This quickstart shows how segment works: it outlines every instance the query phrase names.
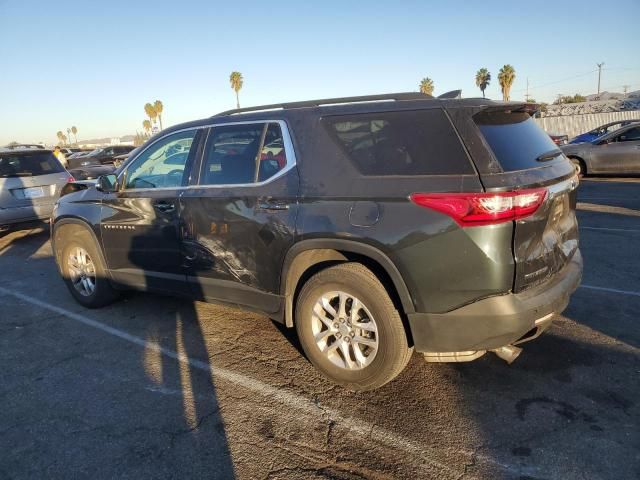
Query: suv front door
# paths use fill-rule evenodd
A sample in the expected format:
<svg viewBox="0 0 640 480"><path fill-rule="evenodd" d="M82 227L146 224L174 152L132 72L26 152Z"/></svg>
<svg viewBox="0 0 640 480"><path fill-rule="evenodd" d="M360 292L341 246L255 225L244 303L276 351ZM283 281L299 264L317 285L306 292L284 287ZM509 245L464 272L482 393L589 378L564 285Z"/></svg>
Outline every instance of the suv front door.
<svg viewBox="0 0 640 480"><path fill-rule="evenodd" d="M122 186L118 192L106 195L103 201L101 213L101 226L102 240L108 267L115 281L133 287L184 294L188 293L180 246L180 220L178 199L187 184L202 130L193 129L168 135L159 139L140 153L120 176L119 182Z"/></svg>
<svg viewBox="0 0 640 480"><path fill-rule="evenodd" d="M253 307L266 312L276 312L280 306L279 293L280 272L287 250L294 242L298 178L293 147L285 121L271 121L214 126L209 130L197 176L191 186L180 198L184 226L183 246L189 283L193 294L199 298L223 301Z"/></svg>

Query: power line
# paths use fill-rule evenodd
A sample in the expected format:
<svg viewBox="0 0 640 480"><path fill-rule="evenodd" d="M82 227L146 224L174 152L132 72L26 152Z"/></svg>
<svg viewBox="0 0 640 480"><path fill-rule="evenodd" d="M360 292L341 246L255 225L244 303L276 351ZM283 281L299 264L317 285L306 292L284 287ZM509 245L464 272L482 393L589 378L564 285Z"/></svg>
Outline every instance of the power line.
<svg viewBox="0 0 640 480"><path fill-rule="evenodd" d="M597 69L581 74L570 77L568 77L555 81L535 86L529 86L529 90L540 88L560 83L577 78L586 77L584 76L590 75L598 71ZM518 90L515 90L514 93L519 92L526 91L526 89L522 89Z"/></svg>

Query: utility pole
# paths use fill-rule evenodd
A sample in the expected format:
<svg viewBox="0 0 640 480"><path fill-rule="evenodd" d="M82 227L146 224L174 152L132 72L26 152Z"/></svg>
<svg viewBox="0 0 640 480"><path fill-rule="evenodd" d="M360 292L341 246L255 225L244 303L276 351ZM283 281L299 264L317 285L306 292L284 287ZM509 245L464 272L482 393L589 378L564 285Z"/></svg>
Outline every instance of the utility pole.
<svg viewBox="0 0 640 480"><path fill-rule="evenodd" d="M529 102L529 83L528 76L526 80L527 82L527 83L525 99L526 102Z"/></svg>
<svg viewBox="0 0 640 480"><path fill-rule="evenodd" d="M599 97L600 91L601 79L601 75L602 65L603 67L605 63L603 62L597 64L598 70L598 86L597 93Z"/></svg>
<svg viewBox="0 0 640 480"><path fill-rule="evenodd" d="M630 85L623 85L623 91L625 100L627 97L628 90L630 87Z"/></svg>

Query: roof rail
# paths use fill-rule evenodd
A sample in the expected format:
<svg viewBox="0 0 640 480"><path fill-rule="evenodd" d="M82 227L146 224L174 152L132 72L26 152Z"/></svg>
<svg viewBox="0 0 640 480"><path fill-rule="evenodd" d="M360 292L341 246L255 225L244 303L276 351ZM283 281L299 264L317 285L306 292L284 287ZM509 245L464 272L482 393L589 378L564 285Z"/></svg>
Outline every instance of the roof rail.
<svg viewBox="0 0 640 480"><path fill-rule="evenodd" d="M369 102L393 100L397 101L410 100L418 100L433 99L433 97L419 92L402 92L398 93L361 96L334 98L315 100L295 102L284 103L242 108L224 111L213 116L212 118L242 113L267 110L284 109L304 108L309 107L317 107L325 105L330 105Z"/></svg>

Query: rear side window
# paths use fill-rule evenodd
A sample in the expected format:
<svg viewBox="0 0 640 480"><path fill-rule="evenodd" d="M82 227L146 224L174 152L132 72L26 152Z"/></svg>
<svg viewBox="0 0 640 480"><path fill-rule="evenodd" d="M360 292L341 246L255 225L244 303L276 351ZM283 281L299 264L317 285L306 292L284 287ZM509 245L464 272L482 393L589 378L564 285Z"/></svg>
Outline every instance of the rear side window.
<svg viewBox="0 0 640 480"><path fill-rule="evenodd" d="M427 110L364 114L348 116L327 117L322 120L330 134L349 157L361 173L368 176L473 174L474 170L450 122L443 111L439 109Z"/></svg>
<svg viewBox="0 0 640 480"><path fill-rule="evenodd" d="M38 153L6 154L0 153L0 178L23 177L37 176L63 172L64 169L51 152Z"/></svg>
<svg viewBox="0 0 640 480"><path fill-rule="evenodd" d="M554 161L562 161L561 152L551 139L535 122L528 113L492 112L483 112L473 118L504 171L516 171L539 167ZM557 156L553 156L553 152L557 152Z"/></svg>

